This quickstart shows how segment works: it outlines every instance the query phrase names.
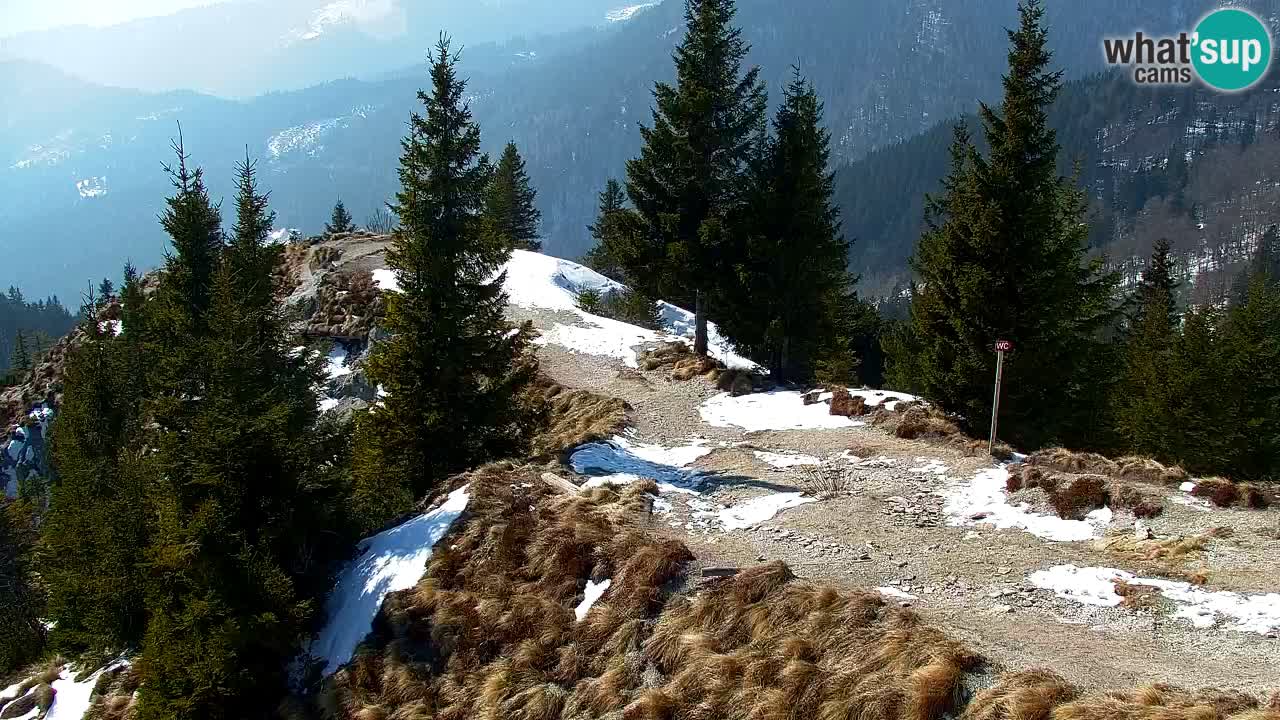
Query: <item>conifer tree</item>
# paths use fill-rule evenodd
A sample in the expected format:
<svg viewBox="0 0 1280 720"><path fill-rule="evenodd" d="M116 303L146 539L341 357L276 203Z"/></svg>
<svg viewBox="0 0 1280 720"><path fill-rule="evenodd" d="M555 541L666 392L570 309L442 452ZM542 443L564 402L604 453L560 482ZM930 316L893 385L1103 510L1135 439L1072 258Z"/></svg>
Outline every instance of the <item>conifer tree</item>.
<svg viewBox="0 0 1280 720"><path fill-rule="evenodd" d="M355 229L352 215L347 210L340 197L333 208L330 221L325 226L325 234L332 235L351 232Z"/></svg>
<svg viewBox="0 0 1280 720"><path fill-rule="evenodd" d="M99 301L103 303L108 303L115 293L114 283L108 278L103 278L98 287L96 295Z"/></svg>
<svg viewBox="0 0 1280 720"><path fill-rule="evenodd" d="M51 439L51 458L56 477L41 534L41 570L49 595L49 616L54 622L53 642L63 649L115 650L139 647L145 623L141 553L147 542L146 463L139 436L139 383L132 373L131 346L98 323L92 298L82 311L82 341L70 352L64 372L64 391Z"/></svg>
<svg viewBox="0 0 1280 720"><path fill-rule="evenodd" d="M399 191L393 209L400 219L386 262L395 273L400 291L389 296L384 327L392 336L375 347L369 363L369 376L389 393L380 406L358 421L355 460L356 505L367 528L374 528L405 509L443 477L494 456L519 449L525 429L515 396L536 370L526 356L530 329L526 326L514 332L505 318L504 266L512 248L486 231L482 215L490 173L488 160L480 155L480 132L465 101L465 82L457 76L457 60L447 37L442 36L431 56L431 90L418 92L426 113L411 116L410 134L402 142Z"/></svg>
<svg viewBox="0 0 1280 720"><path fill-rule="evenodd" d="M14 343L14 348L11 355L9 366L11 371L18 375L20 380L24 372L30 370L32 366L32 361L27 345L25 334L20 329L16 334Z"/></svg>
<svg viewBox="0 0 1280 720"><path fill-rule="evenodd" d="M512 248L538 252L542 249L539 235L540 211L535 207L536 191L532 188L522 159L514 142L509 142L505 148L488 187L485 208L485 214L490 226L490 231L495 233Z"/></svg>
<svg viewBox="0 0 1280 720"><path fill-rule="evenodd" d="M929 200L926 226L912 263L922 282L912 308L914 332L920 344L921 387L928 396L967 418L972 432L985 434L990 419L995 358L992 346L996 339L1012 340L1016 351L1006 361L1001 430L1014 442L1034 447L1053 440L1073 444L1100 416L1098 377L1103 369L1101 332L1115 314L1111 298L1118 278L1101 272L1102 262L1087 258L1087 227L1084 221L1085 193L1057 173L1058 142L1045 113L1061 87L1060 73L1052 71L1040 0L1027 0L1020 5L1020 27L1010 32L1009 70L1004 79L1004 99L998 110L982 104L980 114L990 154L977 153L964 127L957 128L950 171L940 197Z"/></svg>
<svg viewBox="0 0 1280 720"><path fill-rule="evenodd" d="M31 561L32 531L30 506L24 501L7 499L0 491L0 606L4 611L0 613L0 674L9 674L25 664L38 658L43 647L45 631L42 621L42 597L34 575Z"/></svg>
<svg viewBox="0 0 1280 720"><path fill-rule="evenodd" d="M1220 337L1222 315L1210 305L1189 309L1184 318L1167 375L1170 385L1164 417L1160 419L1171 434L1164 443L1164 454L1193 473L1224 473L1232 460L1229 449L1239 424L1237 410L1227 398L1232 397L1231 380L1225 373L1229 364ZM1205 402L1204 398L1222 398L1222 402Z"/></svg>
<svg viewBox="0 0 1280 720"><path fill-rule="evenodd" d="M598 196L598 209L595 221L586 228L596 243L583 258L583 264L606 276L630 286L633 290L642 289L653 290L653 286L639 270L646 266L641 239L643 222L638 213L625 206L626 196L621 184L617 180L610 178Z"/></svg>
<svg viewBox="0 0 1280 720"><path fill-rule="evenodd" d="M340 503L331 488L315 481L312 430L316 417L318 369L289 352L285 325L273 293L273 274L280 260L280 248L267 243L273 216L267 209L267 198L257 191L252 161L238 165L237 221L214 275L204 333L195 339L205 356L202 396L190 399L189 425L180 432L167 431L161 445L166 472L155 485L156 530L148 554L154 581L146 599L150 616L143 653L144 689L140 709L141 718L225 718L262 717L285 690L285 663L297 648L328 574L333 556L330 524ZM174 440L182 441L183 464L174 463Z"/></svg>
<svg viewBox="0 0 1280 720"><path fill-rule="evenodd" d="M730 26L736 9L733 0L685 0L686 36L675 52L676 84L656 83L652 127L641 126L642 146L640 155L627 163L627 192L643 222L642 249L636 260L645 270L635 273L647 279L646 293L695 307L695 352L706 355L708 306L720 289L725 272L724 249L718 244L729 237L728 223L741 209L747 183L745 173L754 139L765 120L766 98L757 67L742 73L741 64L749 49L738 28Z"/></svg>
<svg viewBox="0 0 1280 720"><path fill-rule="evenodd" d="M822 126L822 104L815 91L796 68L773 124L774 136L764 142L750 207L751 226L743 233L748 239L734 275L740 282L740 298L722 311L722 326L735 344L765 365L776 381L809 380L821 360L826 374L850 382L855 364L850 349L852 327L841 322L855 301L847 261L850 245L840 234L839 212L832 200L834 174L828 170L830 135Z"/></svg>
<svg viewBox="0 0 1280 720"><path fill-rule="evenodd" d="M1123 376L1118 386L1115 413L1117 431L1126 448L1134 452L1168 460L1173 458L1169 444L1180 430L1167 424L1173 420L1173 407L1180 389L1171 382L1179 331L1176 309L1176 283L1172 276L1169 242L1162 239L1156 245L1136 293L1136 311L1133 315L1125 352Z"/></svg>
<svg viewBox="0 0 1280 720"><path fill-rule="evenodd" d="M1221 429L1227 442L1228 467L1236 476L1253 479L1280 477L1280 288L1264 270L1252 274L1244 299L1229 310L1220 341L1220 353L1224 366L1222 372L1228 383L1226 396L1222 399L1236 412L1235 423Z"/></svg>

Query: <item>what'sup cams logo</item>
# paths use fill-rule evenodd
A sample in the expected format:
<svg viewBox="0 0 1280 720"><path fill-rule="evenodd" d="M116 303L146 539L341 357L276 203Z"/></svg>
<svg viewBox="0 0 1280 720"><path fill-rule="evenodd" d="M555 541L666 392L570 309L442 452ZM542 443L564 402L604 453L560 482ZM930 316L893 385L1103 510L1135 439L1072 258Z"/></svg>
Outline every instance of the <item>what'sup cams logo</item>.
<svg viewBox="0 0 1280 720"><path fill-rule="evenodd" d="M1132 67L1132 75L1136 83L1158 85L1189 85L1197 77L1209 87L1228 92L1243 90L1253 86L1267 73L1272 57L1271 35L1265 24L1250 12L1236 8L1226 8L1209 13L1199 22L1192 33L1183 32L1174 37L1150 38L1140 31L1132 37L1108 38L1103 41L1106 62L1111 65Z"/></svg>

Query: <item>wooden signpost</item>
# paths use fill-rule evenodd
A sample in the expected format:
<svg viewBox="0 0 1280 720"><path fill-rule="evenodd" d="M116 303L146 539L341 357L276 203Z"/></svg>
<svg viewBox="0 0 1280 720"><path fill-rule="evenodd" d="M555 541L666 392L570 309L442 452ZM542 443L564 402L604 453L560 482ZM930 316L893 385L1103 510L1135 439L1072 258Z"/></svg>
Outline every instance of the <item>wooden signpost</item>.
<svg viewBox="0 0 1280 720"><path fill-rule="evenodd" d="M994 392L992 417L989 441L989 455L994 454L994 445L997 435L998 416L1000 401L1004 354L1013 350L1013 342L1006 340L997 340L994 345L994 349L997 354L997 363Z"/></svg>

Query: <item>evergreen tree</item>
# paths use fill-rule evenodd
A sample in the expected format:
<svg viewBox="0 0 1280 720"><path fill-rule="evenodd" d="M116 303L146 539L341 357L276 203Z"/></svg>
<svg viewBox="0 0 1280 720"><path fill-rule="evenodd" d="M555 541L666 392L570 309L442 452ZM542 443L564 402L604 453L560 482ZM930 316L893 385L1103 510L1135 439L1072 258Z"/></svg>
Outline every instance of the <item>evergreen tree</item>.
<svg viewBox="0 0 1280 720"><path fill-rule="evenodd" d="M400 291L389 296L384 327L392 336L376 346L369 362L369 376L389 393L383 404L358 421L355 461L356 507L367 528L374 528L404 509L446 475L519 448L525 431L516 396L536 370L526 354L530 330L527 325L515 332L504 318L503 266L512 248L485 230L482 214L490 173L488 160L480 155L480 132L465 101L465 82L459 78L448 38L442 36L431 57L432 90L418 92L427 113L412 116L409 136L403 140L399 174L401 186L393 209L402 222L393 237L386 264L395 272Z"/></svg>
<svg viewBox="0 0 1280 720"><path fill-rule="evenodd" d="M1137 307L1132 319L1125 352L1123 377L1117 388L1115 419L1117 432L1127 450L1168 460L1173 458L1169 444L1179 431L1168 424L1173 419L1172 407L1178 390L1171 381L1178 338L1178 319L1176 309L1176 283L1172 277L1169 242L1162 239L1156 244L1148 267L1144 272L1136 293Z"/></svg>
<svg viewBox="0 0 1280 720"><path fill-rule="evenodd" d="M1221 315L1211 306L1190 309L1183 320L1180 333L1177 337L1173 361L1166 373L1170 384L1164 418L1159 418L1171 434L1165 442L1164 454L1193 473L1220 474L1226 472L1232 459L1229 450L1239 426L1238 410L1228 400L1233 394L1226 372L1228 364L1220 337ZM1221 398L1221 401L1205 402L1205 398Z"/></svg>
<svg viewBox="0 0 1280 720"><path fill-rule="evenodd" d="M1014 341L1016 352L1006 361L1001 429L1017 443L1033 447L1054 440L1073 444L1102 413L1096 375L1101 368L1101 331L1114 315L1111 298L1118 278L1100 273L1102 261L1087 259L1086 195L1072 181L1057 175L1058 143L1045 114L1060 88L1060 73L1051 71L1040 0L1028 0L1020 5L1020 27L1010 32L1009 72L1004 76L1004 99L999 111L982 104L980 115L990 153L985 157L975 149L964 126L956 128L951 165L941 196L928 201L927 226L912 264L923 281L912 307L914 331L921 345L920 384L928 396L967 418L974 433L985 434L990 416L995 360L992 344L999 338Z"/></svg>
<svg viewBox="0 0 1280 720"><path fill-rule="evenodd" d="M267 210L267 198L257 191L253 162L238 165L237 221L214 275L204 333L196 338L205 358L202 396L190 399L189 425L182 433L166 432L161 447L166 469L155 494L156 531L148 553L154 580L147 601L150 616L143 653L144 687L140 718L264 718L285 690L285 664L298 646L331 571L340 504L333 487L312 469L319 464L312 454L318 368L290 353L285 324L273 293L273 274L281 259L280 248L267 242L274 215ZM173 440L182 442L183 465L175 463Z"/></svg>
<svg viewBox="0 0 1280 720"><path fill-rule="evenodd" d="M356 229L354 224L352 215L347 210L340 197L336 203L332 211L330 222L325 225L325 235L332 235L351 232Z"/></svg>
<svg viewBox="0 0 1280 720"><path fill-rule="evenodd" d="M109 302L115 293L114 283L108 278L104 278L98 286L97 295L99 301L104 303Z"/></svg>
<svg viewBox="0 0 1280 720"><path fill-rule="evenodd" d="M32 528L32 509L25 501L7 499L0 491L0 608L4 609L0 614L0 675L7 675L39 657L44 643L45 630L42 621L42 596L31 564Z"/></svg>
<svg viewBox="0 0 1280 720"><path fill-rule="evenodd" d="M850 355L853 327L843 315L857 302L852 289L854 279L846 268L850 245L840 234L839 212L832 202L833 174L828 170L830 135L822 126L822 103L797 68L773 123L774 137L762 142L762 158L755 170L755 185L750 204L750 226L740 234L747 237L745 252L740 253L734 275L739 281L738 298L723 310L721 325L735 344L765 365L775 381L810 380L820 360L828 380L847 383L852 381L857 359Z"/></svg>
<svg viewBox="0 0 1280 720"><path fill-rule="evenodd" d="M1244 300L1230 309L1221 338L1222 374L1227 380L1227 391L1223 400L1237 413L1232 426L1220 428L1227 440L1228 467L1233 474L1252 479L1280 477L1280 287L1264 272L1257 272L1251 277Z"/></svg>
<svg viewBox="0 0 1280 720"><path fill-rule="evenodd" d="M17 377L18 381L21 381L26 371L30 370L32 366L32 360L27 346L26 337L22 331L18 331L15 336L14 347L9 364L10 369L14 372Z"/></svg>
<svg viewBox="0 0 1280 720"><path fill-rule="evenodd" d="M583 259L583 264L613 279L628 285L635 291L642 289L649 291L651 298L655 287L647 275L646 259L643 244L643 221L637 212L624 206L626 198L621 183L609 178L604 189L598 196L599 207L596 219L588 228L591 237L595 240L595 244Z"/></svg>
<svg viewBox="0 0 1280 720"><path fill-rule="evenodd" d="M721 242L728 238L727 223L740 211L746 188L745 168L752 153L754 139L765 119L766 97L756 67L742 74L741 64L749 49L739 30L730 25L735 13L734 0L686 0L687 35L675 52L676 84L656 83L652 127L641 126L642 146L640 155L627 163L627 192L643 222L635 275L645 277L646 287L636 288L652 296L663 296L687 306L691 301L695 310L695 352L706 355L708 305L718 291L726 270Z"/></svg>
<svg viewBox="0 0 1280 720"><path fill-rule="evenodd" d="M100 326L91 301L83 310L82 341L70 353L65 367L63 397L51 438L51 458L56 477L41 534L41 572L49 593L49 616L55 623L53 642L68 650L115 650L139 647L145 623L141 553L147 542L146 481L147 460L139 437L139 386L131 356L137 347Z"/></svg>
<svg viewBox="0 0 1280 720"><path fill-rule="evenodd" d="M522 159L515 144L507 143L488 187L485 206L485 214L490 226L490 231L495 233L512 248L537 252L541 250L541 243L538 238L541 215L535 204L537 192L532 188Z"/></svg>

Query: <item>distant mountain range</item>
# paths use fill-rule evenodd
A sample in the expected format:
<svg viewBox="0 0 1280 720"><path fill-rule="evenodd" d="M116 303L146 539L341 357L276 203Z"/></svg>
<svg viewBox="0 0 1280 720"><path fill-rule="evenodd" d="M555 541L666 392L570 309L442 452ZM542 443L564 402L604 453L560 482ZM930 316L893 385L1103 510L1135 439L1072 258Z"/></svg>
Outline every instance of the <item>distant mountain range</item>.
<svg viewBox="0 0 1280 720"><path fill-rule="evenodd" d="M260 159L280 226L317 233L338 195L361 221L395 191L399 142L426 72L420 63L361 80L347 79L240 101L186 91L152 93L106 88L43 65L12 61L0 69L0 256L0 286L16 283L33 294L53 291L72 299L89 279L117 273L126 256L145 267L159 261L166 240L155 221L169 187L161 168L180 121L188 150L205 169L216 196L230 196L233 164L247 153ZM918 225L921 194L935 187L945 163L945 143L936 143L936 153L885 154L923 134L946 138L945 123L975 109L978 100L998 98L1008 48L1003 29L1016 21L1015 0L740 0L738 21L776 101L794 63L814 81L825 102L847 218L845 232L856 241L853 267L879 292L901 280ZM585 15L614 18L594 27L469 46L462 57L474 111L490 152L512 139L520 145L538 192L547 252L573 258L585 251L597 193L639 148L638 122L649 122L653 82L672 78L671 53L683 32L683 3L652 4L567 2ZM1186 28L1215 4L1209 0L1092 0L1087 4L1048 4L1054 61L1075 79L1103 70L1101 37L1140 29L1165 34ZM1130 86L1131 92L1096 99L1109 122L1126 116L1128 104L1148 107L1158 92ZM422 57L437 33L418 25L401 39ZM1098 138L1072 135L1067 152L1092 158ZM877 157L916 179L900 183L871 163ZM1248 4L1274 21L1280 0ZM1095 111L1087 102L1072 112ZM1135 128L1140 146L1147 129ZM1167 92L1196 97L1190 89Z"/></svg>

